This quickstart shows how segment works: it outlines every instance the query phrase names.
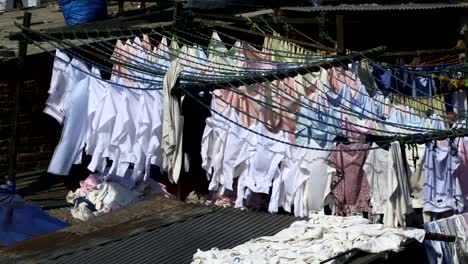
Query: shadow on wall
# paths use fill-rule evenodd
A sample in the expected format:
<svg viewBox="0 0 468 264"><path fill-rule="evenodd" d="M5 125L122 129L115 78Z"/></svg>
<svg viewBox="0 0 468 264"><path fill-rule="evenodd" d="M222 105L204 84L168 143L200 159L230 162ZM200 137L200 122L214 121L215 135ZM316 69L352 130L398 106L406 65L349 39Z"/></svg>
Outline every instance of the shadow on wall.
<svg viewBox="0 0 468 264"><path fill-rule="evenodd" d="M26 72L24 89L21 96L18 135L17 148L18 152L17 161L17 172L23 172L47 168L51 157L60 137L61 127L57 122L42 112L43 111L48 94L52 69L53 58L48 54L38 54L36 55L28 56L26 60ZM15 105L14 99L16 68L16 60L12 60L5 62L0 62L0 99L0 103L2 110L0 113L0 176L5 177L8 171L8 151Z"/></svg>

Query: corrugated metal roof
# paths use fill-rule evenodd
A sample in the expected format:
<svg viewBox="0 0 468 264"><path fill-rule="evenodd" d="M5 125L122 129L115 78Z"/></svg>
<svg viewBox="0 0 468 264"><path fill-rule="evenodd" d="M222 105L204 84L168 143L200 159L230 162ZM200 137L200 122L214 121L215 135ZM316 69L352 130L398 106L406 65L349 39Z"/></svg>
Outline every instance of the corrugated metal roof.
<svg viewBox="0 0 468 264"><path fill-rule="evenodd" d="M6 256L2 256L0 253L0 264L6 264L15 263L13 258L8 257Z"/></svg>
<svg viewBox="0 0 468 264"><path fill-rule="evenodd" d="M204 215L182 222L176 223L118 241L108 243L104 245L62 256L46 263L64 263L68 264L79 263L140 263L177 264L190 263L197 249L206 250L216 247L222 249L230 248L261 236L273 235L292 224L298 218L282 215L273 215L264 213L243 211L236 209L219 209L213 213Z"/></svg>
<svg viewBox="0 0 468 264"><path fill-rule="evenodd" d="M366 4L362 5L349 5L327 6L320 6L316 7L312 6L302 7L283 7L280 9L289 11L308 12L326 12L349 11L399 11L422 10L443 9L464 8L468 8L468 3L448 4L442 4L444 3L436 4L411 4L389 5Z"/></svg>

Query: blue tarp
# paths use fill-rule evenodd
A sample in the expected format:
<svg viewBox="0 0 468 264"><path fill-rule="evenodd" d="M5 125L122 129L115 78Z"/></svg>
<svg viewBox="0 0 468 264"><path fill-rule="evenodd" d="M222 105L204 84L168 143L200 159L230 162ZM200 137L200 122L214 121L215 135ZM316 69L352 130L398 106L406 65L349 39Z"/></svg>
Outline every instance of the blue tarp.
<svg viewBox="0 0 468 264"><path fill-rule="evenodd" d="M62 12L67 25L73 25L82 24L107 18L107 4L106 0L58 0L59 5L62 7Z"/></svg>
<svg viewBox="0 0 468 264"><path fill-rule="evenodd" d="M7 246L31 238L53 232L68 226L68 224L48 215L48 214L42 211L40 207L26 203L21 197L15 194L15 188L12 183L8 183L5 185L0 186L0 246Z"/></svg>

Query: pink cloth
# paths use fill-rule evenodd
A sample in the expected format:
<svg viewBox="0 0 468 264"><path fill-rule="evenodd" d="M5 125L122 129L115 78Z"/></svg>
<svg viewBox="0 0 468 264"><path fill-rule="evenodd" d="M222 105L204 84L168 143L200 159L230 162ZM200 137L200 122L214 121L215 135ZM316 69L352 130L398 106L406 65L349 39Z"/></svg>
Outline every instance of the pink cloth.
<svg viewBox="0 0 468 264"><path fill-rule="evenodd" d="M342 113L342 122L343 134L350 138L348 138L350 142L357 142L361 143L365 141L366 137L367 132L368 133L372 134L372 132L361 126L354 126L349 116L349 115L344 113L343 115Z"/></svg>
<svg viewBox="0 0 468 264"><path fill-rule="evenodd" d="M256 48L248 44L244 43L243 47L244 55L246 59L245 64L244 64L246 69L249 70L271 70L275 68L275 64L271 63L271 55L267 54L260 53Z"/></svg>
<svg viewBox="0 0 468 264"><path fill-rule="evenodd" d="M347 86L350 88L353 99L354 97L355 99L358 94L358 92L361 85L356 78L356 75L353 73L349 71L344 71L345 75L344 77L346 81Z"/></svg>
<svg viewBox="0 0 468 264"><path fill-rule="evenodd" d="M124 58L126 50L126 46L121 40L117 40L116 47L111 57L111 59L116 61L119 62L123 62L125 61ZM122 66L118 64L114 64L113 66L113 70L118 73L117 75L121 73L125 73L126 71Z"/></svg>
<svg viewBox="0 0 468 264"><path fill-rule="evenodd" d="M279 120L278 124L278 129L283 131L287 131L287 136L288 134L290 140L293 144L296 143L296 139L295 135L297 123L297 114L300 110L300 104L298 104L300 96L296 88L296 80L293 78L288 78L278 82L278 88L275 89L277 94L273 96L278 98L274 101L280 103L275 106L282 108L273 110L280 113L277 117Z"/></svg>
<svg viewBox="0 0 468 264"><path fill-rule="evenodd" d="M460 140L458 146L458 153L460 160L460 164L457 169L455 173L459 180L462 192L464 199L463 201L465 206L464 207L464 213L468 213L468 140L463 139L465 138L460 138Z"/></svg>
<svg viewBox="0 0 468 264"><path fill-rule="evenodd" d="M100 177L96 175L92 174L90 174L84 181L80 181L80 188L77 189L74 194L76 198L77 197L85 197L89 194L88 193L94 190L96 186L102 182Z"/></svg>
<svg viewBox="0 0 468 264"><path fill-rule="evenodd" d="M137 51L129 39L124 45L119 39L116 44L116 47L112 56L112 59L116 61L121 63L125 63L128 61L132 60L132 57L136 57ZM126 85L130 86L134 86L134 81L124 77L124 75L130 75L128 69L121 65L115 64L112 69L116 72L116 75L113 75L113 79L121 79Z"/></svg>
<svg viewBox="0 0 468 264"><path fill-rule="evenodd" d="M346 78L341 69L339 68L330 68L329 71L330 85L330 89L336 93L336 94L340 94L341 90L343 84L346 84Z"/></svg>
<svg viewBox="0 0 468 264"><path fill-rule="evenodd" d="M143 35L143 44L142 44L144 49L147 51L152 51L152 49L149 38L147 35Z"/></svg>
<svg viewBox="0 0 468 264"><path fill-rule="evenodd" d="M300 107L298 103L299 95L296 90L296 84L294 78L289 78L284 80L275 82L274 84L256 84L248 87L244 86L238 87L238 93L225 89L215 94L222 99L215 99L216 107L217 111L222 112L227 107L226 102L236 110L244 126L249 127L259 121L268 124L267 128L270 132L275 133L282 131L287 131L291 141L294 143L296 139L294 135L297 123L297 113Z"/></svg>
<svg viewBox="0 0 468 264"><path fill-rule="evenodd" d="M363 168L368 152L366 151L354 151L350 152L347 150L360 149L365 149L369 147L368 144L360 143L353 143L348 145L338 144L336 148L338 151L332 152L328 158L328 164L336 169L336 173L332 181L332 187L331 187L335 202L335 214L342 216L351 215L363 212L371 212L369 186Z"/></svg>

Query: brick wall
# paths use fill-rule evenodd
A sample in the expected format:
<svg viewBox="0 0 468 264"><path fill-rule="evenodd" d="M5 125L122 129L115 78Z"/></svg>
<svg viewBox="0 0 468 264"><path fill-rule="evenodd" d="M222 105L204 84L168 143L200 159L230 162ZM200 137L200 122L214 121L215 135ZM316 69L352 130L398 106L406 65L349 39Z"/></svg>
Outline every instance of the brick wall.
<svg viewBox="0 0 468 264"><path fill-rule="evenodd" d="M21 106L18 131L19 135L17 143L18 156L17 157L17 172L23 172L40 169L47 168L51 156L60 136L61 129L59 124L51 118L42 113L47 98L52 68L53 58L47 54L37 54L39 55L28 56L26 62L26 82L21 99ZM0 115L0 182L7 177L8 170L8 157L9 139L15 102L14 97L16 69L15 60L6 62L0 62L0 104L1 108Z"/></svg>

